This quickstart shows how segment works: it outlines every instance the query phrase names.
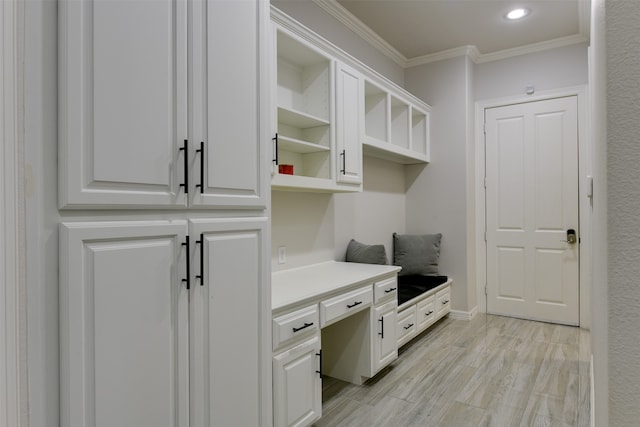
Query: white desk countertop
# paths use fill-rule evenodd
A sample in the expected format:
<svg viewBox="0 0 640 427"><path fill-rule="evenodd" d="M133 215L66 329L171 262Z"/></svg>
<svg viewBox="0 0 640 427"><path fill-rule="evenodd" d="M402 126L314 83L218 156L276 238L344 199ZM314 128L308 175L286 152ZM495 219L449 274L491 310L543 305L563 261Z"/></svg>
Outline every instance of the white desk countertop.
<svg viewBox="0 0 640 427"><path fill-rule="evenodd" d="M373 282L398 272L401 268L397 266L354 263L331 261L272 273L272 310L275 311L291 305L295 305L307 301L316 300L339 290L350 287Z"/></svg>

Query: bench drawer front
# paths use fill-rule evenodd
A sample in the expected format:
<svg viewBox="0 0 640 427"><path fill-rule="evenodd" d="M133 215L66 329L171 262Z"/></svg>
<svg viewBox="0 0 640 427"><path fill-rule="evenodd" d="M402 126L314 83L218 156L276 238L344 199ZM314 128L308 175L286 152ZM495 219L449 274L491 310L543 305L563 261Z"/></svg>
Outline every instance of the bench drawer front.
<svg viewBox="0 0 640 427"><path fill-rule="evenodd" d="M436 304L435 306L436 296L432 294L431 296L421 301L417 305L417 312L418 330L423 330L435 321L436 317Z"/></svg>
<svg viewBox="0 0 640 427"><path fill-rule="evenodd" d="M397 332L398 338L398 347L403 345L416 335L417 331L417 314L416 305L412 305L412 306L404 310L398 314L398 328Z"/></svg>
<svg viewBox="0 0 640 427"><path fill-rule="evenodd" d="M303 338L313 334L319 330L319 320L318 305L314 304L304 308L290 313L279 316L273 319L273 349L275 350L283 344L291 340Z"/></svg>
<svg viewBox="0 0 640 427"><path fill-rule="evenodd" d="M437 292L436 297L436 302L437 318L439 318L450 312L450 287L447 287Z"/></svg>
<svg viewBox="0 0 640 427"><path fill-rule="evenodd" d="M374 299L376 304L393 299L397 299L397 277L393 275L393 277L379 281L374 284Z"/></svg>
<svg viewBox="0 0 640 427"><path fill-rule="evenodd" d="M371 306L373 301L373 293L371 285L366 286L358 289L320 302L320 326L324 327L361 310Z"/></svg>

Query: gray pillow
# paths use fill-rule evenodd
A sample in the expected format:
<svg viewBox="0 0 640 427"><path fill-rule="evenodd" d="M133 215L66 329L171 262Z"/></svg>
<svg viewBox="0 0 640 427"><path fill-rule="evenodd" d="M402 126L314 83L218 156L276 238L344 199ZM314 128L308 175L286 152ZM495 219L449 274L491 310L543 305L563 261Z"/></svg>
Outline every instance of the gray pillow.
<svg viewBox="0 0 640 427"><path fill-rule="evenodd" d="M383 244L371 245L364 244L352 239L348 245L346 255L346 261L349 262L373 264L387 264L387 258L385 248Z"/></svg>
<svg viewBox="0 0 640 427"><path fill-rule="evenodd" d="M401 266L402 268L398 275L439 275L438 267L440 251L440 246L442 234L426 235L400 235L394 232L393 236L394 248L394 265Z"/></svg>

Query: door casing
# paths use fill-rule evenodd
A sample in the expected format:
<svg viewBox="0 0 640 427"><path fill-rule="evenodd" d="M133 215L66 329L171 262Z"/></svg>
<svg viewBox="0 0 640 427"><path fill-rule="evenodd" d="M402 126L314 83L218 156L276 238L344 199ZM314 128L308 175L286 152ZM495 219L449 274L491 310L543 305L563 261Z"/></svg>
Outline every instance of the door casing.
<svg viewBox="0 0 640 427"><path fill-rule="evenodd" d="M579 283L580 327L589 329L590 325L591 249L591 199L589 195L591 170L591 141L587 119L589 106L588 87L585 85L541 92L535 95L528 96L522 95L488 100L476 101L475 109L475 200L471 201L476 213L475 234L476 270L475 270L478 312L486 313L487 309L485 288L486 280L486 262L487 258L485 237L486 223L485 188L484 184L485 174L485 138L484 131L485 109L521 103L545 100L573 95L577 97L578 111L579 189L579 225L581 241L579 249L580 265L580 276Z"/></svg>

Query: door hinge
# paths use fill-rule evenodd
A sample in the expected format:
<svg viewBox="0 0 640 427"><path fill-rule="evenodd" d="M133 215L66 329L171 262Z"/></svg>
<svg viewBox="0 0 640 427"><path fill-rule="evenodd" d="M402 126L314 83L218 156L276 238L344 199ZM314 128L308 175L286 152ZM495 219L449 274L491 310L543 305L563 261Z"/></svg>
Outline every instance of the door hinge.
<svg viewBox="0 0 640 427"><path fill-rule="evenodd" d="M486 135L486 123L487 122L483 123L483 134Z"/></svg>
<svg viewBox="0 0 640 427"><path fill-rule="evenodd" d="M485 230L484 235L484 241L487 242L487 233Z"/></svg>
<svg viewBox="0 0 640 427"><path fill-rule="evenodd" d="M486 297L488 294L487 288L487 284L486 282L484 287L485 295Z"/></svg>
<svg viewBox="0 0 640 427"><path fill-rule="evenodd" d="M484 187L486 190L487 186L487 179L488 178L484 177Z"/></svg>

